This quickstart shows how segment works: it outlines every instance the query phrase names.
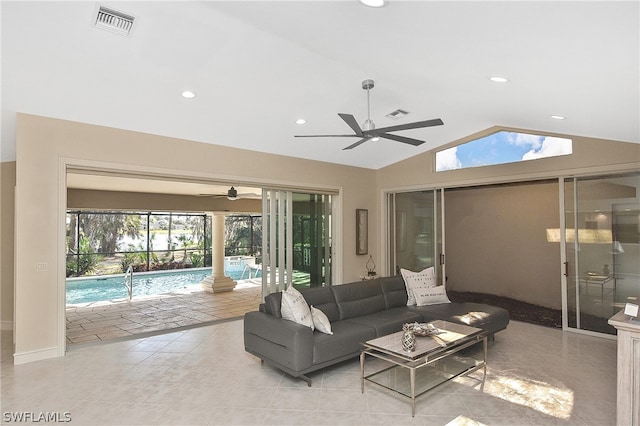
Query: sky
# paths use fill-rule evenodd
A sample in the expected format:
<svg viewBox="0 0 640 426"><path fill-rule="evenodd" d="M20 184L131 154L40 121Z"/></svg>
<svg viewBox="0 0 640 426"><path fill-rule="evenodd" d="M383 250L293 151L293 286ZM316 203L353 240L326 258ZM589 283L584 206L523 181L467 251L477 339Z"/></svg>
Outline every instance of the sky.
<svg viewBox="0 0 640 426"><path fill-rule="evenodd" d="M570 139L511 132L501 131L473 141L436 153L436 171L440 171L523 161L554 156L572 154L572 140Z"/></svg>

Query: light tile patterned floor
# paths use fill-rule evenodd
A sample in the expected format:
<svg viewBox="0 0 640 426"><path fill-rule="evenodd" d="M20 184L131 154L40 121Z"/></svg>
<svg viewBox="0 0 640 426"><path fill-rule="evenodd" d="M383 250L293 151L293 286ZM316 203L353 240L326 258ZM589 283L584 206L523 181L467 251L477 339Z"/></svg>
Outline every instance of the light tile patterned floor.
<svg viewBox="0 0 640 426"><path fill-rule="evenodd" d="M261 286L256 282L242 280L232 292L211 293L203 290L142 297L137 295L132 301L127 300L96 302L89 304L69 306L66 310L66 332L67 344L75 344L101 341L207 323L218 320L240 317L246 312L257 309L261 299Z"/></svg>
<svg viewBox="0 0 640 426"><path fill-rule="evenodd" d="M2 331L0 381L3 418L31 413L68 413L74 425L456 425L614 425L616 393L616 341L572 333L514 321L490 344L488 373L483 390L475 379L459 379L418 398L416 417L411 418L409 401L368 383L363 395L360 391L359 363L357 358L312 374L313 386L309 388L306 383L260 363L258 359L244 351L242 321L238 320L143 338L72 347L64 357L16 366L12 364L12 332Z"/></svg>

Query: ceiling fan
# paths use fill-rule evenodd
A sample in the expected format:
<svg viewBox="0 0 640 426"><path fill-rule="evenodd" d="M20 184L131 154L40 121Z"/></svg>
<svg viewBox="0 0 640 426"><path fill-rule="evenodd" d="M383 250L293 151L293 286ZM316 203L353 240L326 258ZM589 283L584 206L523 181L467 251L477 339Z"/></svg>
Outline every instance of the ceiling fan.
<svg viewBox="0 0 640 426"><path fill-rule="evenodd" d="M226 195L212 194L199 194L205 196L211 196L215 198L220 198L225 197L229 200L233 201L244 198L261 198L261 194L251 193L239 193L232 185Z"/></svg>
<svg viewBox="0 0 640 426"><path fill-rule="evenodd" d="M367 100L368 112L367 119L361 128L353 115L341 113L338 114L354 132L354 134L340 135L295 135L295 137L358 137L361 139L351 145L347 146L344 150L352 149L369 140L376 140L383 138L400 142L416 146L423 144L425 141L389 133L389 132L412 129L443 125L443 121L439 118L435 119L392 126L376 129L374 124L370 118L370 91L374 86L374 81L370 79L362 81L362 88L367 91Z"/></svg>

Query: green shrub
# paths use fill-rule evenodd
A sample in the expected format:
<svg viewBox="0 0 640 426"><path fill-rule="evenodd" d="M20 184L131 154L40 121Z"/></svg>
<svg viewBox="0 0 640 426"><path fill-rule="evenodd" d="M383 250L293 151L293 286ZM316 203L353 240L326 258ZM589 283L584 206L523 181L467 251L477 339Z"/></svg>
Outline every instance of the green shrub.
<svg viewBox="0 0 640 426"><path fill-rule="evenodd" d="M193 267L200 267L204 266L204 257L202 253L200 252L190 252L189 254L189 258L191 263Z"/></svg>
<svg viewBox="0 0 640 426"><path fill-rule="evenodd" d="M83 276L94 270L100 261L101 258L95 253L87 238L81 237L79 245L79 255L69 256L66 265L66 272L67 276Z"/></svg>

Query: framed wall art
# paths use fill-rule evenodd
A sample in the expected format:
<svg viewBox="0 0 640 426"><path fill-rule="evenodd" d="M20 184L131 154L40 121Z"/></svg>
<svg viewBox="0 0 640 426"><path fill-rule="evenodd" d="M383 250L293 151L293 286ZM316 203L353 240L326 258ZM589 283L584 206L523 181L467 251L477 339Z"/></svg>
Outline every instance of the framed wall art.
<svg viewBox="0 0 640 426"><path fill-rule="evenodd" d="M368 209L356 209L356 255L366 255L368 252Z"/></svg>

